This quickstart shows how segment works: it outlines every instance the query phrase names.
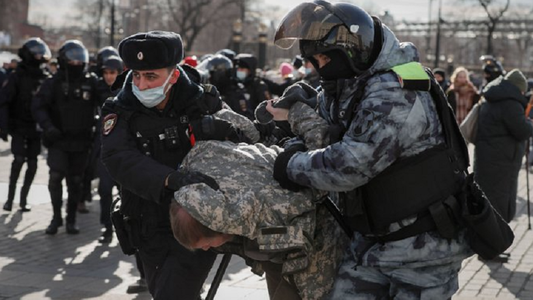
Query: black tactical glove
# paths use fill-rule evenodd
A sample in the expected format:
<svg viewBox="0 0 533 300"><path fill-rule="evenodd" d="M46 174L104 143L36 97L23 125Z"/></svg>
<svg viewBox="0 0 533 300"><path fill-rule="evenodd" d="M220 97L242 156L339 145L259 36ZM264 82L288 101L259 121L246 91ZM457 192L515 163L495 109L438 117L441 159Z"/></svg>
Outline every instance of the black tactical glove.
<svg viewBox="0 0 533 300"><path fill-rule="evenodd" d="M187 185L201 183L205 183L214 190L218 190L219 186L215 180L211 177L202 173L194 171L187 172L180 170L171 173L167 178L167 187L168 189L176 191L183 187Z"/></svg>
<svg viewBox="0 0 533 300"><path fill-rule="evenodd" d="M314 88L307 84L303 82L297 82L286 89L281 97L277 101L273 103L273 107L280 108L290 109L294 103L298 102L302 102L314 108L316 107L317 103L317 96L318 92ZM260 123L265 124L271 122L273 117L266 109L267 101L260 102L254 113L256 118Z"/></svg>
<svg viewBox="0 0 533 300"><path fill-rule="evenodd" d="M326 95L331 97L336 98L338 88L337 81L338 80L321 80L320 83L320 85L325 92Z"/></svg>
<svg viewBox="0 0 533 300"><path fill-rule="evenodd" d="M48 145L50 145L56 142L61 139L62 135L61 131L55 127L53 127L53 126L44 131L44 138L47 142Z"/></svg>
<svg viewBox="0 0 533 300"><path fill-rule="evenodd" d="M8 142L8 134L6 130L4 130L0 129L0 137L3 141Z"/></svg>
<svg viewBox="0 0 533 300"><path fill-rule="evenodd" d="M229 122L225 120L218 119L211 115L207 115L199 119L195 120L190 123L194 135L196 140L216 140L223 141L228 140L237 143L243 141L243 135Z"/></svg>
<svg viewBox="0 0 533 300"><path fill-rule="evenodd" d="M273 176L275 180L279 182L280 186L291 191L296 192L300 190L305 187L290 180L287 173L287 168L289 161L294 154L298 152L307 151L303 143L296 143L292 144L277 156L274 165Z"/></svg>

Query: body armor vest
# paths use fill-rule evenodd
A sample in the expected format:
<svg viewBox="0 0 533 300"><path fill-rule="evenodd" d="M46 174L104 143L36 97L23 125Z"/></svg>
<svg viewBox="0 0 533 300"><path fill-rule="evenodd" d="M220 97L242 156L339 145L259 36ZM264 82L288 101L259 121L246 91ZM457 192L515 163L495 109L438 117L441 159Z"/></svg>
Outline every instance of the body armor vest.
<svg viewBox="0 0 533 300"><path fill-rule="evenodd" d="M53 86L52 98L56 101L51 113L51 119L54 125L63 132L67 138L78 140L91 140L95 123L95 119L97 102L95 85L91 81L92 77L87 77L88 75L78 82L67 82L62 80L56 76Z"/></svg>
<svg viewBox="0 0 533 300"><path fill-rule="evenodd" d="M429 70L425 70L417 63L409 63L398 70L392 69L398 75L402 88L418 90L429 90L435 103L445 136L446 143L422 152L412 157L398 160L366 184L352 191L340 195L343 204L344 220L352 230L368 235L381 236L381 240L398 240L437 228L441 234L447 231L445 238L451 238L455 230L454 225L449 221L448 212L444 205L452 210L457 210L453 203L447 203L449 196L458 193L465 177L465 171L468 166L468 154L467 149L451 110L444 95ZM417 222L402 228L399 233L387 236L390 224L399 222L411 217L417 217Z"/></svg>
<svg viewBox="0 0 533 300"><path fill-rule="evenodd" d="M15 74L18 77L16 89L16 97L10 107L10 115L14 117L10 117L10 127L13 132L22 132L26 134L36 133L36 123L31 112L31 104L33 96L35 95L40 86L46 78L48 74L40 70L32 70L30 71L25 69L19 68Z"/></svg>

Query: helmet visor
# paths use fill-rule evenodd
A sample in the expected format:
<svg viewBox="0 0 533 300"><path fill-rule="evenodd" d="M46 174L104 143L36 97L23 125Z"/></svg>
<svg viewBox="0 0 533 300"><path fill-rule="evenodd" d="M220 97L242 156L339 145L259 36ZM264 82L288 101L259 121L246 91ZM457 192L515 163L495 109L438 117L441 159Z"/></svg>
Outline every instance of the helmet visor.
<svg viewBox="0 0 533 300"><path fill-rule="evenodd" d="M279 47L285 49L291 48L296 40L313 40L317 41L322 39L335 27L344 23L334 14L323 6L313 3L302 3L288 13L282 20L277 29L274 42Z"/></svg>
<svg viewBox="0 0 533 300"><path fill-rule="evenodd" d="M74 64L77 63L83 63L87 64L89 61L89 55L87 50L83 48L79 47L69 49L65 52L65 56L69 62Z"/></svg>
<svg viewBox="0 0 533 300"><path fill-rule="evenodd" d="M30 45L28 49L33 56L34 56L36 60L43 61L48 61L51 57L51 53L49 49L46 45L39 43L32 43L34 44Z"/></svg>

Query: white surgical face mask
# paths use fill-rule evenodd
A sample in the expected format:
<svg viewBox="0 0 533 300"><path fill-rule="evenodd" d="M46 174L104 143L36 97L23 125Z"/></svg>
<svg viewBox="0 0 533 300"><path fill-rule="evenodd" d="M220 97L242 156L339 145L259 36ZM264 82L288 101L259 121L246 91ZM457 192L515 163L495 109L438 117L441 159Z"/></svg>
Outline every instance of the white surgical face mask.
<svg viewBox="0 0 533 300"><path fill-rule="evenodd" d="M244 81L247 76L247 73L244 71L238 71L236 72L236 76L240 81Z"/></svg>
<svg viewBox="0 0 533 300"><path fill-rule="evenodd" d="M313 69L311 68L305 68L305 74L308 75L312 73Z"/></svg>
<svg viewBox="0 0 533 300"><path fill-rule="evenodd" d="M165 88L171 77L173 73L172 71L165 81L161 86L141 91L133 82L132 85L132 92L137 98L145 107L150 108L154 107L161 103L165 98L166 94L170 88L171 84L166 90Z"/></svg>

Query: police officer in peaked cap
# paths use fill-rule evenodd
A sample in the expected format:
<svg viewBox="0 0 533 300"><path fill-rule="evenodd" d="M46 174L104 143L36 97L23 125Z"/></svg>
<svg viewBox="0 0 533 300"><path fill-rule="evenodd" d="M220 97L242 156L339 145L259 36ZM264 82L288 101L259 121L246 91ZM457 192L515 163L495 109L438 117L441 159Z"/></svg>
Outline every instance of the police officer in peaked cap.
<svg viewBox="0 0 533 300"><path fill-rule="evenodd" d="M192 81L187 68L177 65L183 58L182 40L179 34L162 31L151 31L130 36L121 41L118 48L120 56L129 70L120 93L113 100L107 100L103 108L102 143L102 160L112 178L121 186L121 198L120 211L127 226L127 239L122 238L114 215L113 219L122 250L127 254L138 253L142 261L149 290L154 299L198 299L203 284L213 264L216 254L208 251L191 252L183 247L174 239L169 222L169 204L175 191L187 184L204 183L215 189L219 187L212 178L197 172L178 170L181 162L196 140L215 139L219 136L228 136L226 132L234 130L230 123L210 116L222 108L222 103L216 89L202 86Z"/></svg>

